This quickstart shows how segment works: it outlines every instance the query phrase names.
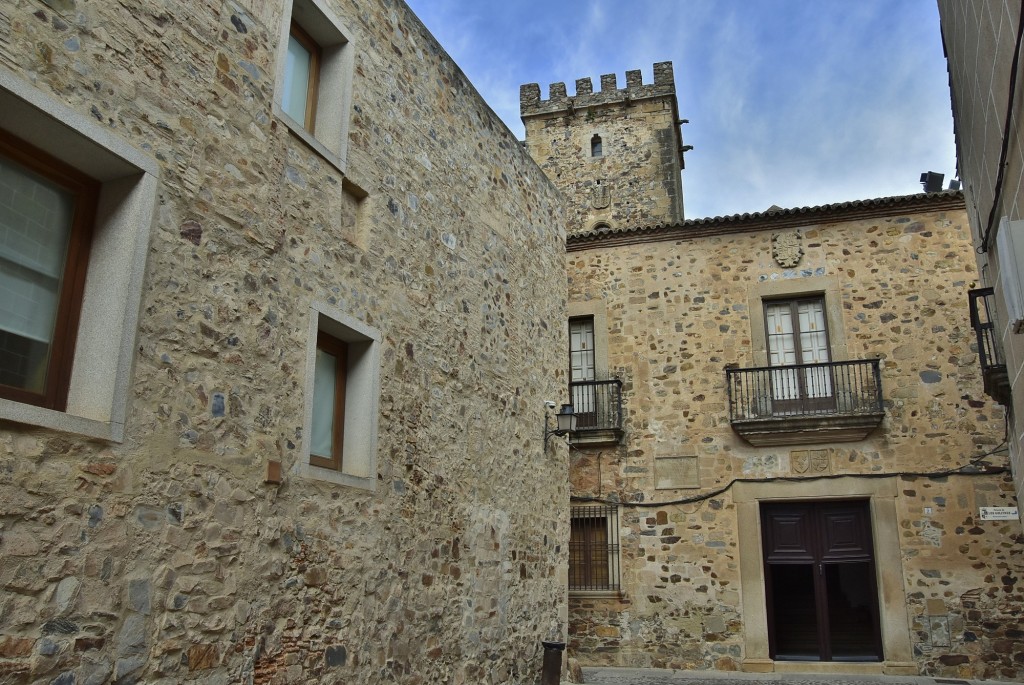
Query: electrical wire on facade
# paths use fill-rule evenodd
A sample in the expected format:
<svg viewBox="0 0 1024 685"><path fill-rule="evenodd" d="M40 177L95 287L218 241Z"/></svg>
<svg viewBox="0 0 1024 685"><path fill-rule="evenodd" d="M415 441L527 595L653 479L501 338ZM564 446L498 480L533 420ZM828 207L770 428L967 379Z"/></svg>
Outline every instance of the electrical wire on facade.
<svg viewBox="0 0 1024 685"><path fill-rule="evenodd" d="M1007 467L982 464L984 459L1008 449L1005 438L997 447L973 458L967 463L958 467L941 471L925 472L903 471L879 473L849 473L804 477L738 478L730 480L727 484L712 491L691 497L666 501L652 502L610 500L606 498L578 496L571 497L571 502L585 502L617 505L621 507L650 508L690 504L705 501L726 493L737 483L809 482L853 477L860 478L891 478L895 477L918 478L943 478L953 476L989 476L1010 472Z"/></svg>

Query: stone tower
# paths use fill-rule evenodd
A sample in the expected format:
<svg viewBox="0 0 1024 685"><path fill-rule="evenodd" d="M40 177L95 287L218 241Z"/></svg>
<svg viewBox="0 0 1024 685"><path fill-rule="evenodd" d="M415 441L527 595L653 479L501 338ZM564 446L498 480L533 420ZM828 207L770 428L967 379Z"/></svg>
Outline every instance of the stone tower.
<svg viewBox="0 0 1024 685"><path fill-rule="evenodd" d="M520 86L521 112L529 153L567 197L567 232L574 233L604 227L616 228L681 222L684 218L681 174L684 149L671 61L654 64L654 84L643 85L640 70L626 71L626 88L618 88L616 74L601 75L601 90L595 93L590 77L576 80L576 96L567 96L565 83L550 84L548 100L542 100L538 83Z"/></svg>

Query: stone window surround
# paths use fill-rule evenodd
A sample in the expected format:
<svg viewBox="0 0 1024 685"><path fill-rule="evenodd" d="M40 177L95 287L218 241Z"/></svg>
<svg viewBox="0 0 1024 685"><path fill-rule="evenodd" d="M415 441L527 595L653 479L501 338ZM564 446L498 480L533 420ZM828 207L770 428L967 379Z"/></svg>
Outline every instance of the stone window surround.
<svg viewBox="0 0 1024 685"><path fill-rule="evenodd" d="M609 143L611 139L607 130L603 127L582 126L577 134L580 141L580 148L583 152L585 159L592 163L599 163L603 160L609 157L611 150ZM602 154L598 156L592 156L591 141L595 135L600 137L601 142Z"/></svg>
<svg viewBox="0 0 1024 685"><path fill-rule="evenodd" d="M765 320L764 301L774 299L792 299L810 296L820 296L824 298L831 361L844 361L848 359L848 351L843 320L842 304L837 279L827 276L808 277L788 279L784 278L752 284L748 292L748 309L750 322L751 346L753 357L753 367L768 367L767 330Z"/></svg>
<svg viewBox="0 0 1024 685"><path fill-rule="evenodd" d="M379 416L381 332L325 302L316 301L310 304L307 338L304 396L303 440L299 456L292 470L294 475L374 492L377 485L377 451ZM341 471L310 465L310 443L313 409L312 405L317 333L322 330L348 345L348 356L344 421L344 441Z"/></svg>
<svg viewBox="0 0 1024 685"><path fill-rule="evenodd" d="M613 526L621 526L620 519L621 507L613 505L603 505L609 507L614 507L615 511L613 515L605 517L606 539L609 546L608 553L608 573L609 581L617 585L618 589L587 590L569 589L567 594L571 598L611 599L618 600L624 596L623 586L621 578L621 549L620 534ZM577 517L571 516L570 526L571 530L571 521Z"/></svg>
<svg viewBox="0 0 1024 685"><path fill-rule="evenodd" d="M68 167L44 152L0 130L0 216L0 236L5 244L3 261L16 267L4 274L6 300L0 325L3 340L1 358L5 379L0 395L14 401L63 411L72 364L79 306L88 265L87 259L100 184L76 169Z"/></svg>
<svg viewBox="0 0 1024 685"><path fill-rule="evenodd" d="M605 305L602 300L588 300L568 303L568 319L593 317L594 335L594 346L595 372L608 372L608 329ZM565 356L568 363L568 349Z"/></svg>
<svg viewBox="0 0 1024 685"><path fill-rule="evenodd" d="M74 344L74 361L65 411L61 412L0 399L0 419L116 442L123 442L149 238L157 206L159 168L156 162L89 117L80 114L5 69L0 67L0 128L43 150L101 183L78 331Z"/></svg>
<svg viewBox="0 0 1024 685"><path fill-rule="evenodd" d="M780 483L736 483L733 493L737 520L744 523L739 528L740 583L743 600L744 627L743 632L744 655L743 670L753 672L787 671L812 673L849 672L850 662L777 662L770 659L761 534L760 503L764 501L781 501L853 499L869 499L870 506L881 634L883 646L883 662L857 664L859 671L903 675L917 675L917 667L913 659L901 557L896 502L898 487L897 478L868 478L851 476L835 479Z"/></svg>
<svg viewBox="0 0 1024 685"><path fill-rule="evenodd" d="M315 466L340 471L343 458L345 405L347 381L348 344L329 334L320 325L317 332L317 350L313 369L314 373L314 405L323 403L323 407L313 406L313 417L308 438L311 445L310 463ZM329 448L323 451L313 452L315 442L314 431L318 408L323 409L329 407L330 435ZM332 392L327 396L316 391L326 389L327 381L317 367L317 362L329 358L333 360L334 368L330 378ZM324 387L320 387L320 381L324 381Z"/></svg>
<svg viewBox="0 0 1024 685"><path fill-rule="evenodd" d="M277 59L275 67L275 87L272 110L291 132L341 173L346 173L348 140L355 52L352 34L327 6L324 0L283 0ZM284 112L282 104L289 38L293 19L321 48L314 134Z"/></svg>

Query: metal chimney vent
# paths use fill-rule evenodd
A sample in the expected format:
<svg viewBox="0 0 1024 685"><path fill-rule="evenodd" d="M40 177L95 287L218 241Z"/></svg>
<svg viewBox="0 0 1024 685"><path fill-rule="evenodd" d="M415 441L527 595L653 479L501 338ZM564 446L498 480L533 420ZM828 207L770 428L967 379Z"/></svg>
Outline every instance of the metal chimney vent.
<svg viewBox="0 0 1024 685"><path fill-rule="evenodd" d="M929 193L943 191L943 186L944 174L930 171L921 174L920 181L924 188L924 192Z"/></svg>

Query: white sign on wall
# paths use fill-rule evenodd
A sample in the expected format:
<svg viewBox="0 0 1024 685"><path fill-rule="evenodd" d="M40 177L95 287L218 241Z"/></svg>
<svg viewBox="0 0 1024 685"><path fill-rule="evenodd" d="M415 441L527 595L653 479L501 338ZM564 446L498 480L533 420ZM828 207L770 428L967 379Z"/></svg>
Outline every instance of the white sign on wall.
<svg viewBox="0 0 1024 685"><path fill-rule="evenodd" d="M1019 518L1018 507L979 507L980 520L1014 520Z"/></svg>

